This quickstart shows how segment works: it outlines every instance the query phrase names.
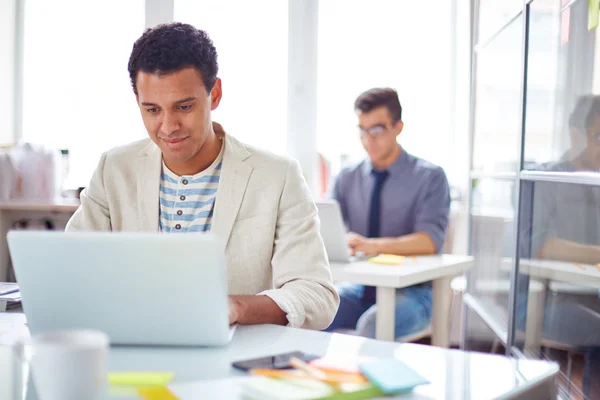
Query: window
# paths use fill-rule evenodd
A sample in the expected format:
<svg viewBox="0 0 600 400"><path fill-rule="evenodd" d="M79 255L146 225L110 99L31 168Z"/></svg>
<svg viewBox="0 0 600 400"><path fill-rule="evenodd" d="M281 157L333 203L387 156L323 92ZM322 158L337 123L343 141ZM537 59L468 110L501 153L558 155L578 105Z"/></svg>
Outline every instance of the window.
<svg viewBox="0 0 600 400"><path fill-rule="evenodd" d="M386 86L395 88L398 92L403 109L404 130L398 140L411 153L442 166L450 173L453 158L449 151L453 132L450 121L451 81L450 2L441 0L432 2L385 0L362 1L328 0L319 2L318 99L317 131L318 149L332 165L332 174L336 173L345 160L354 160L364 156L357 130L357 119L353 107L354 101L360 93L373 87Z"/></svg>
<svg viewBox="0 0 600 400"><path fill-rule="evenodd" d="M131 88L127 71L127 63L133 43L144 30L144 0L108 0L93 3L70 0L48 2L43 0L26 0L25 5L24 44L23 140L58 148L68 148L70 153L70 173L68 185L74 187L87 185L102 152L116 146L147 136Z"/></svg>
<svg viewBox="0 0 600 400"><path fill-rule="evenodd" d="M521 91L522 71L522 47L521 43L523 28L523 18L520 16L503 29L488 43L483 47L478 48L475 89L476 102L474 110L475 126L473 149L473 171L487 173L509 173L516 174L519 164L519 156L518 146L521 133L521 123L522 95Z"/></svg>
<svg viewBox="0 0 600 400"><path fill-rule="evenodd" d="M496 33L522 10L523 4L522 0L479 0L478 5L479 14L478 31L479 42L490 40L491 37Z"/></svg>
<svg viewBox="0 0 600 400"><path fill-rule="evenodd" d="M206 31L213 41L218 52L219 75L223 83L223 98L218 108L213 113L213 119L221 123L227 132L246 143L278 153L286 153L287 118L288 2L280 0L262 0L248 1L226 0L176 0L174 4L174 20L191 24L198 28Z"/></svg>

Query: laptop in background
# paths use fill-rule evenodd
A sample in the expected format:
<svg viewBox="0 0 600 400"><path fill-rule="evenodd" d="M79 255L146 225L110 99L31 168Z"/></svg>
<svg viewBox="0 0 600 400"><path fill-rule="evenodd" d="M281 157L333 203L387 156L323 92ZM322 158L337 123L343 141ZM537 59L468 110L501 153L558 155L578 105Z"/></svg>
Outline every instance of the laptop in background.
<svg viewBox="0 0 600 400"><path fill-rule="evenodd" d="M323 239L328 256L330 262L338 262L347 263L367 259L362 255L352 256L351 251L347 244L347 231L343 219L341 209L338 202L334 200L322 200L316 202L320 220L320 232Z"/></svg>
<svg viewBox="0 0 600 400"><path fill-rule="evenodd" d="M205 346L226 345L231 338L228 317L227 277L223 245L210 233L165 234L155 233L107 232L15 231L10 231L7 237L16 277L21 291L23 308L32 334L58 330L79 329L96 329L107 333L112 344L127 345L178 345Z"/></svg>

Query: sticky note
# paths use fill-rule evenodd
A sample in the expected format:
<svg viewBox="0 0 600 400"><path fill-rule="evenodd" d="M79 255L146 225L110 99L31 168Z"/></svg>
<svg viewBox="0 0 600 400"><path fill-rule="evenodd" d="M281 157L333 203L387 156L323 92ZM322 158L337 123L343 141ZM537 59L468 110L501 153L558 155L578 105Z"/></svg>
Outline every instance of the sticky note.
<svg viewBox="0 0 600 400"><path fill-rule="evenodd" d="M589 9L588 30L592 30L598 27L599 22L600 6L600 0L588 0L589 2Z"/></svg>
<svg viewBox="0 0 600 400"><path fill-rule="evenodd" d="M386 359L379 361L370 363L360 364L359 367L361 371L371 382L385 393L388 394L400 393L410 390L419 385L431 383L400 360L394 359Z"/></svg>
<svg viewBox="0 0 600 400"><path fill-rule="evenodd" d="M372 362L378 359L372 357L363 356L359 357L350 358L330 357L323 357L318 359L312 360L309 364L326 372L331 373L361 374L359 368L359 364L363 363Z"/></svg>
<svg viewBox="0 0 600 400"><path fill-rule="evenodd" d="M173 394L168 388L164 387L156 387L154 388L149 388L139 389L138 392L142 399L147 400L181 400Z"/></svg>
<svg viewBox="0 0 600 400"><path fill-rule="evenodd" d="M375 257L369 259L369 262L377 264L392 265L399 265L403 263L406 257L404 256L395 255L389 254L382 254Z"/></svg>
<svg viewBox="0 0 600 400"><path fill-rule="evenodd" d="M354 384L342 384L336 387L327 384L316 380L302 379L276 379L264 377L254 377L254 379L244 381L241 385L243 389L243 393L249 398L266 399L318 399L329 400L352 399L359 400L363 399L380 398L383 394L383 392L370 383Z"/></svg>
<svg viewBox="0 0 600 400"><path fill-rule="evenodd" d="M108 374L108 380L111 385L133 386L141 387L164 386L174 379L174 373L162 372L114 372Z"/></svg>

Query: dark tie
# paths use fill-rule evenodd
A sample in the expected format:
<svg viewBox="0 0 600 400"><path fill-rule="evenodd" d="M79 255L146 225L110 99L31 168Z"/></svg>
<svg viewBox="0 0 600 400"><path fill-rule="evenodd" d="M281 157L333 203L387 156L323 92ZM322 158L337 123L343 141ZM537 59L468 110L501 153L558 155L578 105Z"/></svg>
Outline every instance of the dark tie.
<svg viewBox="0 0 600 400"><path fill-rule="evenodd" d="M383 185L389 174L389 172L385 170L381 171L373 170L370 172L374 179L373 188L371 194L371 198L369 212L368 237L373 238L380 237L381 206L381 192ZM367 286L364 291L363 300L370 303L375 303L375 287Z"/></svg>

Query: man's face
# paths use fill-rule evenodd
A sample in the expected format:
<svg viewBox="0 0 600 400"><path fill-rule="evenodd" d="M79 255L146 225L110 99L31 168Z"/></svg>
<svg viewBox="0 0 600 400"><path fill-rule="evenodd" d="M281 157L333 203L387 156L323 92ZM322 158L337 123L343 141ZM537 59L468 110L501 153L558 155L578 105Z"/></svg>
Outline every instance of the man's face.
<svg viewBox="0 0 600 400"><path fill-rule="evenodd" d="M193 68L186 68L170 74L152 74L139 71L137 77L136 84L138 95L136 96L144 123L150 137L161 150L166 163L174 165L184 165L193 161L200 151L211 131L211 111L217 108L221 98L221 83L219 78L209 94L204 86L200 72Z"/></svg>
<svg viewBox="0 0 600 400"><path fill-rule="evenodd" d="M586 149L588 161L592 163L595 168L600 168L600 114L593 119L593 120L591 125L587 128L587 147Z"/></svg>
<svg viewBox="0 0 600 400"><path fill-rule="evenodd" d="M359 127L361 134L361 141L368 155L373 163L383 162L389 158L394 152L397 145L396 139L402 130L403 126L402 120L394 124L386 107L382 106L367 112L362 112L358 114L359 122Z"/></svg>

